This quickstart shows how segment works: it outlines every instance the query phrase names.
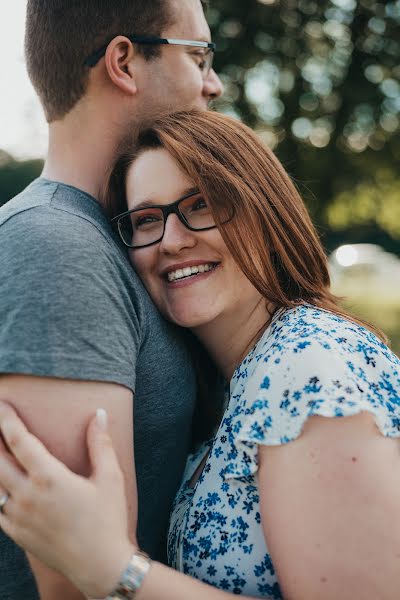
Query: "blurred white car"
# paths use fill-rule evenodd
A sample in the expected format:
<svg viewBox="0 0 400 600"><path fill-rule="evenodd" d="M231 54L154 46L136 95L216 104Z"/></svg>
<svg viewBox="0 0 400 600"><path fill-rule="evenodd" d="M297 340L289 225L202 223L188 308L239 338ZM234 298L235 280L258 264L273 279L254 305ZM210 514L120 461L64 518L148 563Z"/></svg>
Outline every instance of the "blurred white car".
<svg viewBox="0 0 400 600"><path fill-rule="evenodd" d="M400 298L400 259L395 255L387 252L380 246L373 244L349 244L338 247L328 258L333 290L339 294L360 296L366 294L377 296L383 294L387 296Z"/></svg>

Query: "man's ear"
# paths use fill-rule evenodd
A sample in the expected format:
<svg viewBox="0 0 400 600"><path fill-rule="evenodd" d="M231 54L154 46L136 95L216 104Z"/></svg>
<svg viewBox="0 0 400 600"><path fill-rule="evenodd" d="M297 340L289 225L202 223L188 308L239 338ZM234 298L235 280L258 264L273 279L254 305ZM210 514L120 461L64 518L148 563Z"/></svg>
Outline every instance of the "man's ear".
<svg viewBox="0 0 400 600"><path fill-rule="evenodd" d="M137 92L137 88L135 76L135 72L133 68L133 59L138 55L131 41L124 36L116 36L110 43L107 48L105 56L105 65L109 76L113 83L122 91L128 94L133 95Z"/></svg>

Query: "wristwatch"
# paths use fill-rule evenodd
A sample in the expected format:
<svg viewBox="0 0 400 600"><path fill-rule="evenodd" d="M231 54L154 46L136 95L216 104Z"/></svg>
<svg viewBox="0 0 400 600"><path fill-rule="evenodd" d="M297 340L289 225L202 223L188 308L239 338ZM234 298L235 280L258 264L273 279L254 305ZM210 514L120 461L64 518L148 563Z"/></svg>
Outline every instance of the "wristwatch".
<svg viewBox="0 0 400 600"><path fill-rule="evenodd" d="M131 600L135 598L137 592L141 586L144 578L151 566L151 558L144 552L140 551L136 551L132 556L128 565L122 574L116 588L105 600Z"/></svg>

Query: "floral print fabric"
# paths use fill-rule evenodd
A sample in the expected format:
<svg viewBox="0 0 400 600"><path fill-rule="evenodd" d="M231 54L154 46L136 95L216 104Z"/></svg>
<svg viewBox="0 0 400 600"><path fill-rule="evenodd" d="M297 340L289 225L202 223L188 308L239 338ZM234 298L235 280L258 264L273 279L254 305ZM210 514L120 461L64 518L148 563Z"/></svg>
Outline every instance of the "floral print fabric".
<svg viewBox="0 0 400 600"><path fill-rule="evenodd" d="M382 435L392 437L400 437L400 360L370 331L330 312L306 304L293 309L278 311L262 337L236 370L230 383L229 402L215 438L201 447L196 454L189 457L182 485L175 501L171 518L168 548L170 564L181 571L232 593L281 599L280 589L261 526L257 474L258 465L257 452L258 444L279 445L288 443L300 436L305 423L310 416L340 417L354 415L362 411L371 412ZM201 476L193 489L187 485L207 452L208 458Z"/></svg>

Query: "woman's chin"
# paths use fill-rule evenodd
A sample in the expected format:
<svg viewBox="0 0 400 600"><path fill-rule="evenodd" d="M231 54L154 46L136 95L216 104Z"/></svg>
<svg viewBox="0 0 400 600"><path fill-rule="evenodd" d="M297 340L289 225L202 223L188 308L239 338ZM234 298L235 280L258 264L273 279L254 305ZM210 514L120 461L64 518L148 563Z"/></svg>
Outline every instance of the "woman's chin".
<svg viewBox="0 0 400 600"><path fill-rule="evenodd" d="M213 320L211 315L198 312L188 311L186 306L185 310L179 311L173 311L169 310L164 312L164 316L170 321L179 326L185 328L196 328L205 325Z"/></svg>

